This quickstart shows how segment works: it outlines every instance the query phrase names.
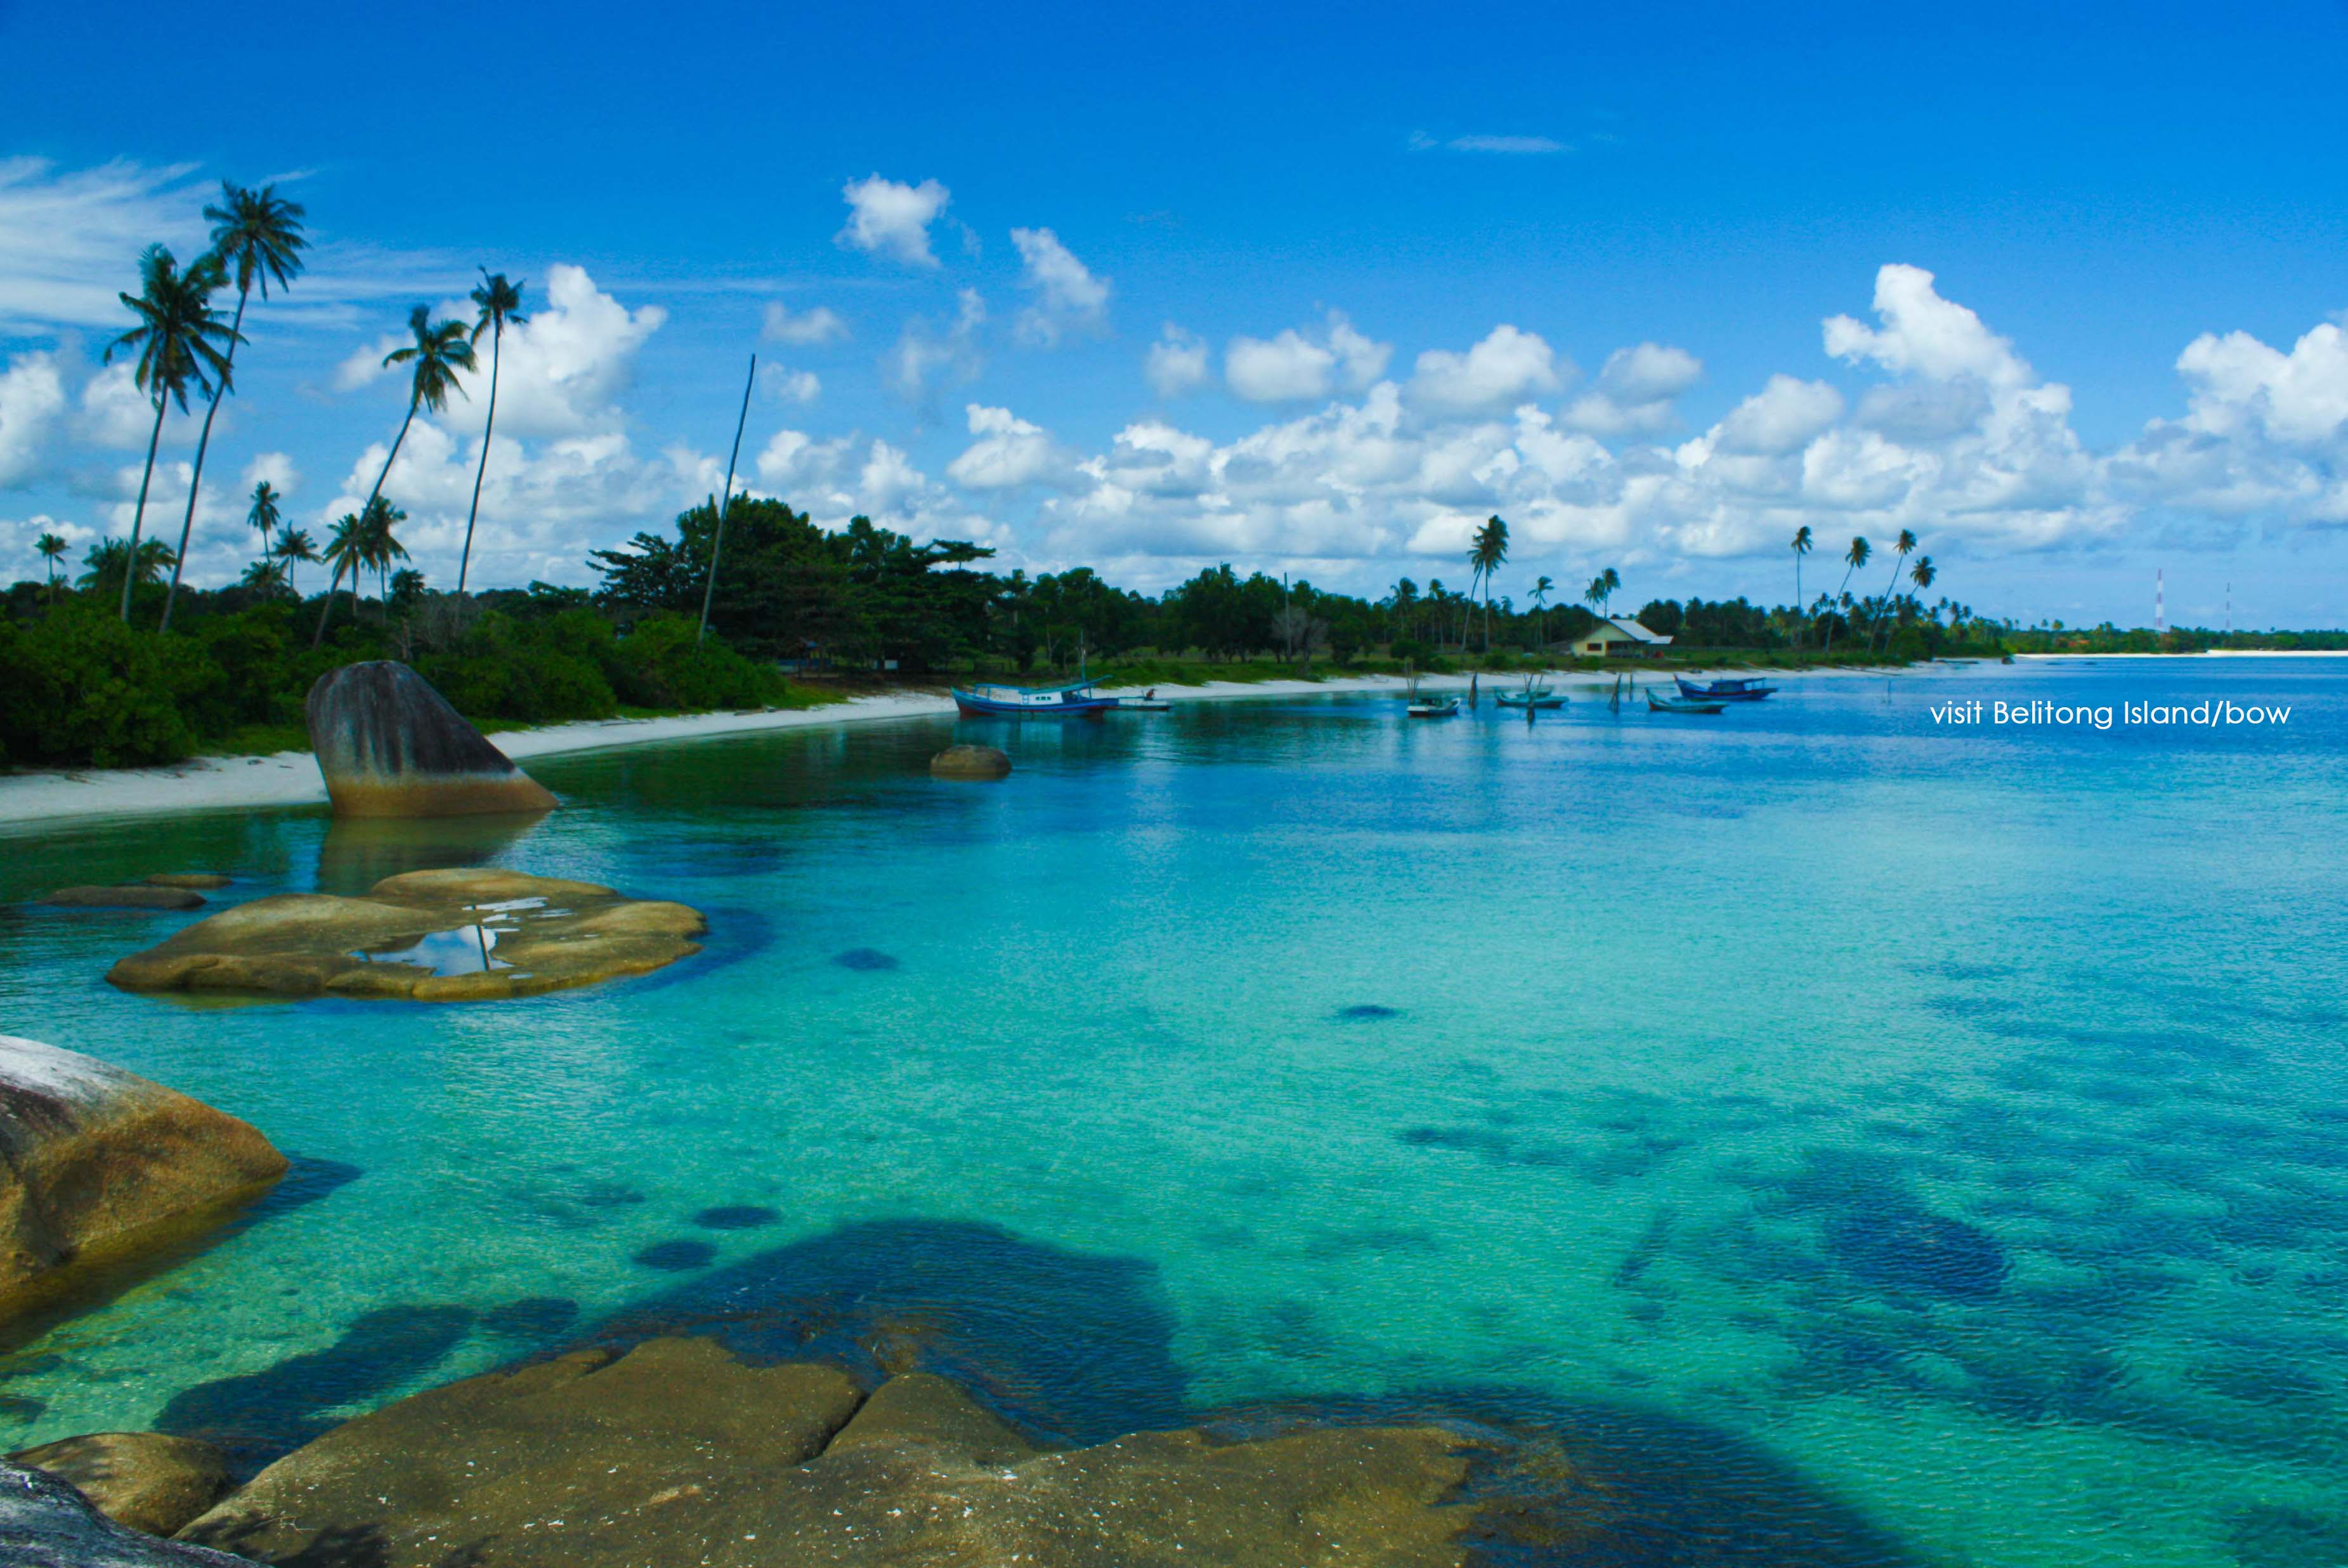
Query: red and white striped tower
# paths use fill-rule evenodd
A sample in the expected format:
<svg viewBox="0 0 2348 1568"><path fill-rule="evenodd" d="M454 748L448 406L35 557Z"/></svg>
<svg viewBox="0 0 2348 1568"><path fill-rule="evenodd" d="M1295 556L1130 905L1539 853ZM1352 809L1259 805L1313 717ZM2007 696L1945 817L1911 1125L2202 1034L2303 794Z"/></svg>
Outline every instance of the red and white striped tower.
<svg viewBox="0 0 2348 1568"><path fill-rule="evenodd" d="M2163 571L2157 568L2156 580L2156 635L2165 634L2166 628L2165 614L2165 585Z"/></svg>

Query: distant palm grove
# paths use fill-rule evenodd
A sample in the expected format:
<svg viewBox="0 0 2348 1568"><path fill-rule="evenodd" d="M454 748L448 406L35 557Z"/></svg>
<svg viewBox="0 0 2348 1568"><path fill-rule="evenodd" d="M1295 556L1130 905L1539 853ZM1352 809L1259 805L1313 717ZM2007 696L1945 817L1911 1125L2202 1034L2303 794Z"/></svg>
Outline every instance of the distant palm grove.
<svg viewBox="0 0 2348 1568"><path fill-rule="evenodd" d="M960 541L917 542L859 518L833 531L777 500L727 493L589 560L601 586L479 589L469 582L480 512L505 329L528 320L527 284L482 269L470 321L438 319L418 304L385 366L407 375L407 408L366 500L314 536L283 515L282 498L265 480L242 500L253 559L233 586L199 590L182 580L217 416L263 304L298 284L307 246L302 208L273 191L223 184L207 252L184 264L160 243L139 257L139 294L120 295L130 324L106 353L127 357L155 414L128 533L97 541L74 567L64 538L41 536L45 576L9 587L0 624L0 764L125 766L176 759L200 748L297 745L305 691L325 669L361 658L407 660L476 720L528 722L807 700L844 681L1113 668L1144 678L1179 679L1185 663L1373 669L1513 668L1561 662L1614 605L1624 579L1610 566L1578 591L1520 572L1514 593L1498 591L1510 554L1509 524L1489 517L1462 558L1466 589L1402 578L1375 602L1219 564L1154 598L1110 584L1083 566L1038 576L988 570L992 550ZM1938 570L1906 530L1884 552L1856 537L1838 557L1840 583L1804 602L1801 573L1815 542L1806 526L1793 538L1789 605L1650 599L1635 618L1683 655L1709 650L1751 660L1904 661L1953 652L1987 655L2058 636L1985 621L1945 597L1926 602ZM408 566L392 469L418 413L442 417L487 355L481 449L456 580L443 591ZM202 412L188 492L169 518L150 515L156 453L170 407ZM1870 569L1879 553L1893 559L1887 580Z"/></svg>

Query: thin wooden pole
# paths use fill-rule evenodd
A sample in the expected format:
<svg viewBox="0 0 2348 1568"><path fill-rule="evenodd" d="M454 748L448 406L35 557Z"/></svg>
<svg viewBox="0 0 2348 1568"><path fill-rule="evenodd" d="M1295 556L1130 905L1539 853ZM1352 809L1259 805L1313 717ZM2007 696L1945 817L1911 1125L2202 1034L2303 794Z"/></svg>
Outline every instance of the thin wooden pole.
<svg viewBox="0 0 2348 1568"><path fill-rule="evenodd" d="M715 581L722 547L724 528L730 507L731 486L756 374L756 353L750 356L748 376L727 469L723 498L718 512L709 570L705 588L705 595L696 638L696 648L705 641L714 591Z"/></svg>

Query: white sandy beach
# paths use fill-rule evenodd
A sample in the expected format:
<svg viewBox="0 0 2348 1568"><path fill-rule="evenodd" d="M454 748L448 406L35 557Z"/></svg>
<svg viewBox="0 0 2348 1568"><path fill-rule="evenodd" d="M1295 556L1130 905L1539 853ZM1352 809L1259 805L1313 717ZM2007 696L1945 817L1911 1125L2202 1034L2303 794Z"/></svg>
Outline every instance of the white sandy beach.
<svg viewBox="0 0 2348 1568"><path fill-rule="evenodd" d="M327 798L314 758L308 752L283 752L268 756L198 758L160 769L30 771L0 777L0 831L66 821L170 812L285 807L322 803ZM667 717L579 722L499 732L489 738L515 761L571 753L825 725L873 722L953 713L953 700L943 694L910 693L864 697L808 709L721 712ZM1404 689L1402 678L1386 676L1157 687L1162 697L1180 702ZM1587 673L1549 672L1552 681L1603 687L1613 678ZM1423 676L1426 689L1468 689L1469 676ZM1523 677L1494 675L1482 680L1487 690L1506 690ZM1121 695L1139 695L1139 688L1106 688Z"/></svg>

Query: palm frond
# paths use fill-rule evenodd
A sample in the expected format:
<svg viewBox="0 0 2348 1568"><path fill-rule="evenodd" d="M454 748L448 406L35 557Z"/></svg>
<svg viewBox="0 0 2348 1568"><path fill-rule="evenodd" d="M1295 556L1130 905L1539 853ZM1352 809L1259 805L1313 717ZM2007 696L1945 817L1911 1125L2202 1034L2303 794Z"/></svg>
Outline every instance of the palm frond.
<svg viewBox="0 0 2348 1568"><path fill-rule="evenodd" d="M304 207L276 196L273 184L254 191L222 181L222 202L205 206L202 215L213 224L211 239L214 253L234 267L234 284L242 294L257 285L266 300L272 281L283 289L304 268L300 253L309 244L304 233Z"/></svg>

